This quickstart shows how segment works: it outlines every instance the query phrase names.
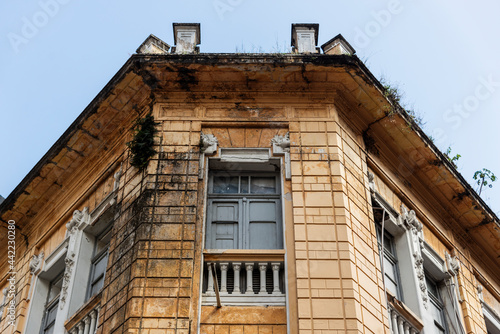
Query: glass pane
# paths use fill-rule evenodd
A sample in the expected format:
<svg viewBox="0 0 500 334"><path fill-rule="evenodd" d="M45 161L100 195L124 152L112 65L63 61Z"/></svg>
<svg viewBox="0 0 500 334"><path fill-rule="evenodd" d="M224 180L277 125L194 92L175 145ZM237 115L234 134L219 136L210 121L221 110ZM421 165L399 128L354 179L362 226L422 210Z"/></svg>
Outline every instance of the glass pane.
<svg viewBox="0 0 500 334"><path fill-rule="evenodd" d="M240 193L247 193L249 192L248 181L248 176L243 176L240 178L241 182Z"/></svg>
<svg viewBox="0 0 500 334"><path fill-rule="evenodd" d="M230 176L214 176L213 181L213 193L224 194L238 193L238 187L239 179L238 177Z"/></svg>
<svg viewBox="0 0 500 334"><path fill-rule="evenodd" d="M256 194L272 194L276 193L276 182L275 177L252 177L251 180L251 193Z"/></svg>
<svg viewBox="0 0 500 334"><path fill-rule="evenodd" d="M426 276L426 282L429 293L436 298L439 299L438 289L436 284Z"/></svg>
<svg viewBox="0 0 500 334"><path fill-rule="evenodd" d="M394 254L393 248L392 246L392 242L391 238L388 237L386 233L384 236L384 247L390 254Z"/></svg>

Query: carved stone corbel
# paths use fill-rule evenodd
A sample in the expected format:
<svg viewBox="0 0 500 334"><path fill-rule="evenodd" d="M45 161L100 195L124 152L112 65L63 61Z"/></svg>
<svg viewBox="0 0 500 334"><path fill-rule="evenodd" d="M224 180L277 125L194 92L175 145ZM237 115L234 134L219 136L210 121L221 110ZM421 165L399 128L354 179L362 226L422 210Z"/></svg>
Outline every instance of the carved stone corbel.
<svg viewBox="0 0 500 334"><path fill-rule="evenodd" d="M202 131L200 138L200 158L199 179L203 179L204 173L204 167L205 155L209 154L209 155L213 154L217 151L217 147L218 143L217 139L214 135L210 134L204 134Z"/></svg>
<svg viewBox="0 0 500 334"><path fill-rule="evenodd" d="M287 135L282 136L276 135L271 141L272 146L274 155L284 156L285 160L285 177L287 180L291 179L291 173L290 150L290 140L289 133L285 134Z"/></svg>
<svg viewBox="0 0 500 334"><path fill-rule="evenodd" d="M31 275L36 275L41 269L44 257L44 253L43 251L38 254L40 255L33 255L31 260L29 264L30 271Z"/></svg>
<svg viewBox="0 0 500 334"><path fill-rule="evenodd" d="M453 256L453 258L449 253L445 252L445 258L446 262L447 272L450 276L457 276L460 268L460 264L459 260L457 256Z"/></svg>
<svg viewBox="0 0 500 334"><path fill-rule="evenodd" d="M88 207L85 207L82 211L78 210L73 211L73 216L71 220L66 225L67 230L70 234L76 232L76 230L81 230L88 224L90 216L89 214Z"/></svg>
<svg viewBox="0 0 500 334"><path fill-rule="evenodd" d="M121 163L120 168L117 172L114 173L114 182L113 191L116 191L119 187L121 176L123 172L122 169L122 165Z"/></svg>
<svg viewBox="0 0 500 334"><path fill-rule="evenodd" d="M478 297L481 303L485 302L484 301L483 292L483 286L479 284L477 286Z"/></svg>
<svg viewBox="0 0 500 334"><path fill-rule="evenodd" d="M375 192L374 174L372 172L368 171L367 176L368 176L369 186L370 192L373 193Z"/></svg>

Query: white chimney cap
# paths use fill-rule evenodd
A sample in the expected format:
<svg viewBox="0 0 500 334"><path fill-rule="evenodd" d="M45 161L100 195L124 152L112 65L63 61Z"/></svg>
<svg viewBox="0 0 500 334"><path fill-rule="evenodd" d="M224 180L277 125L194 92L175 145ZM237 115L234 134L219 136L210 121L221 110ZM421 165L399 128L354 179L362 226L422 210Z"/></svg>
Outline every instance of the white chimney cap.
<svg viewBox="0 0 500 334"><path fill-rule="evenodd" d="M319 24L297 23L292 25L292 29L291 44L293 48L293 52L302 53L319 53L319 49L316 47L318 43L318 38Z"/></svg>
<svg viewBox="0 0 500 334"><path fill-rule="evenodd" d="M175 49L173 48L172 52L179 53L194 53L199 51L199 48L197 47L201 42L200 27L200 23L173 23L174 41L175 45Z"/></svg>

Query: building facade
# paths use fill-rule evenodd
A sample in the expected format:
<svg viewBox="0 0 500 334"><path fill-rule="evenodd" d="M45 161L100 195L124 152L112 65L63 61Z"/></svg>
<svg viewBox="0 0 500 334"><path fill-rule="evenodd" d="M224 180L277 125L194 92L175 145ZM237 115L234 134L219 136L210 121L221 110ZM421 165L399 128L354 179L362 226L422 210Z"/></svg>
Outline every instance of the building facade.
<svg viewBox="0 0 500 334"><path fill-rule="evenodd" d="M73 334L116 333L394 333L500 333L500 221L411 118L389 95L356 55L354 50L340 34L318 48L318 24L292 24L292 54L199 54L200 24L174 24L174 48L151 34L13 192L0 205L2 246L15 241L15 257L7 247L1 246L0 283L2 290L0 333L69 333Z"/></svg>

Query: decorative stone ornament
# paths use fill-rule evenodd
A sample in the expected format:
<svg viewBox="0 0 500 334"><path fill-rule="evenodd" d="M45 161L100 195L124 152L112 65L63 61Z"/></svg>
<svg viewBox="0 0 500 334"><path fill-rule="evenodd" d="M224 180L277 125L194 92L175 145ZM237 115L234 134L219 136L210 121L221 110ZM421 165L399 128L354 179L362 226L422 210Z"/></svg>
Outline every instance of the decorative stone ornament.
<svg viewBox="0 0 500 334"><path fill-rule="evenodd" d="M478 295L480 302L484 302L483 291L483 286L479 284L478 283L477 288Z"/></svg>
<svg viewBox="0 0 500 334"><path fill-rule="evenodd" d="M415 210L409 210L401 204L401 211L402 213L400 217L403 226L408 230L410 234L411 244L411 250L414 260L414 267L418 280L420 292L424 307L427 309L428 307L428 300L427 287L425 279L425 273L423 263L422 251L423 245L423 240L422 231L423 225L417 220Z"/></svg>
<svg viewBox="0 0 500 334"><path fill-rule="evenodd" d="M67 254L66 255L62 286L60 298L60 309L63 310L68 295L68 291L72 278L73 268L75 263L77 250L81 233L84 228L89 225L90 217L88 207L85 207L82 211L78 210L74 210L72 219L66 224L67 234L69 237Z"/></svg>
<svg viewBox="0 0 500 334"><path fill-rule="evenodd" d="M217 139L214 135L210 134L205 134L201 131L200 142L200 160L199 179L203 179L204 173L204 166L205 156L206 154L210 155L215 153L217 151L217 147L218 143Z"/></svg>
<svg viewBox="0 0 500 334"><path fill-rule="evenodd" d="M204 134L202 131L200 140L201 148L201 152L204 154L212 154L216 152L218 142L216 137L212 134Z"/></svg>
<svg viewBox="0 0 500 334"><path fill-rule="evenodd" d="M122 169L122 165L121 163L120 168L115 174L114 172L114 182L113 191L116 191L119 187L121 176L123 172Z"/></svg>
<svg viewBox="0 0 500 334"><path fill-rule="evenodd" d="M271 141L272 146L274 155L283 156L285 157L285 177L287 180L291 179L291 173L290 150L290 141L289 132L284 136L276 135Z"/></svg>
<svg viewBox="0 0 500 334"><path fill-rule="evenodd" d="M374 193L375 191L374 174L372 172L368 171L367 175L368 175L369 188L371 193Z"/></svg>
<svg viewBox="0 0 500 334"><path fill-rule="evenodd" d="M36 275L41 269L42 264L44 257L44 251L40 252L38 256L37 255L33 255L31 260L29 264L30 270L31 275Z"/></svg>
<svg viewBox="0 0 500 334"><path fill-rule="evenodd" d="M63 276L63 280L61 292L60 297L60 309L63 309L68 295L68 289L71 279L74 265L75 261L74 260L75 255L76 254L72 253L66 257L65 262L65 268Z"/></svg>
<svg viewBox="0 0 500 334"><path fill-rule="evenodd" d="M447 269L447 273L451 276L457 276L460 268L460 263L457 256L452 257L449 253L446 252L445 255Z"/></svg>
<svg viewBox="0 0 500 334"><path fill-rule="evenodd" d="M73 216L71 220L66 225L67 230L70 234L76 230L77 229L81 230L88 223L90 215L89 214L88 207L85 207L82 211L76 210L73 212Z"/></svg>

